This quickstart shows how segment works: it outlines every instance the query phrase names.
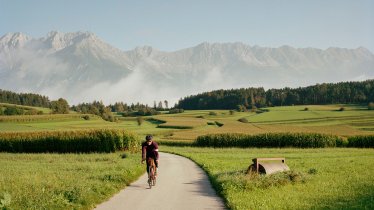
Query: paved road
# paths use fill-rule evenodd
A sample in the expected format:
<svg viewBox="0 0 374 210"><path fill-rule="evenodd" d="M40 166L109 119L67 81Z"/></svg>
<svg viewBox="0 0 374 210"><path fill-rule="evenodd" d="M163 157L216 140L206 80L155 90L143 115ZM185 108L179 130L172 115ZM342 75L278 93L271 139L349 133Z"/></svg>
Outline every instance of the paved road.
<svg viewBox="0 0 374 210"><path fill-rule="evenodd" d="M96 210L140 210L144 209L165 210L185 210L215 209L213 210L225 209L222 199L217 196L210 183L204 171L189 159L180 156L164 153L160 153L160 159L159 174L156 186L149 189L147 182L147 175L145 174L142 176L135 182L114 196L109 200L97 206Z"/></svg>

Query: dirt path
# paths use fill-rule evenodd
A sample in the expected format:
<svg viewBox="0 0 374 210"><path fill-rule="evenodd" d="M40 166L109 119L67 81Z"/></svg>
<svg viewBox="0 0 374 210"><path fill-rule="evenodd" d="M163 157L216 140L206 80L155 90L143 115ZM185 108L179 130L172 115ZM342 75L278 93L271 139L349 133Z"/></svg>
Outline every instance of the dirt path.
<svg viewBox="0 0 374 210"><path fill-rule="evenodd" d="M159 174L156 186L149 189L147 182L147 175L145 174L142 176L135 182L114 196L108 201L97 206L96 210L122 210L126 209L133 210L150 209L175 210L192 209L196 210L201 209L212 209L216 210L221 209L225 209L222 199L217 196L210 183L204 171L189 159L180 156L164 153L160 153L160 159Z"/></svg>

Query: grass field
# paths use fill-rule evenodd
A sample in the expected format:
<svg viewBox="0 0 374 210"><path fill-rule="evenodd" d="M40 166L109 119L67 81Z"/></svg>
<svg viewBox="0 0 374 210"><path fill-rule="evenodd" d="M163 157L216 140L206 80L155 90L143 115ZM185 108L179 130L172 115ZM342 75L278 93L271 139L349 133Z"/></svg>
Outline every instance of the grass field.
<svg viewBox="0 0 374 210"><path fill-rule="evenodd" d="M372 149L278 149L222 149L202 148L180 147L165 147L161 150L183 155L197 162L209 175L216 189L224 198L229 208L234 209L374 209L374 154ZM284 183L274 178L261 177L255 181L245 174L246 170L251 163L251 160L257 157L285 157L289 167L293 170L304 174L305 180L301 182L293 183ZM314 173L309 174L310 170Z"/></svg>
<svg viewBox="0 0 374 210"><path fill-rule="evenodd" d="M256 134L270 132L307 132L331 134L342 136L346 136L366 134L374 134L374 111L370 111L361 106L347 105L315 105L311 106L302 106L272 107L267 109L270 111L259 114L248 112L235 112L232 116L228 110L204 110L188 111L178 114L166 114L150 117L146 117L141 126L138 126L135 117L125 117L121 120L117 122L107 122L96 116L91 116L89 120L85 120L77 114L65 115L65 118L56 117L54 120L52 115L32 116L20 116L21 118L28 117L33 120L27 122L0 122L0 128L0 132L9 131L17 132L39 130L63 130L91 128L121 128L130 130L140 135L152 134L161 140L177 140L190 141L195 140L197 136L214 133L237 133ZM237 121L241 118L246 118L250 123L244 123ZM41 119L48 116L52 116L52 119L45 120ZM345 111L338 111L340 107L344 107ZM305 107L308 107L308 111L303 111ZM149 120L151 117L159 121ZM164 120L166 123L159 123ZM0 121L5 117L0 117ZM214 111L215 115L210 114Z"/></svg>
<svg viewBox="0 0 374 210"><path fill-rule="evenodd" d="M220 149L180 147L168 147L161 145L161 150L182 154L196 161L210 174L213 182L231 209L373 209L374 186L373 149L365 149ZM122 129L133 132L143 139L146 134L154 134L156 141L192 142L199 135L218 133L238 133L255 134L271 132L307 132L332 134L343 136L374 134L374 111L368 111L363 106L344 105L344 111L338 111L342 105L326 105L326 106L303 106L273 107L267 112L259 114L248 112L236 112L232 114L227 110L205 110L187 111L177 114L165 114L144 118L144 122L139 127L135 117L123 117L117 122L104 121L99 117L91 115L89 120L84 120L80 114L59 115L11 116L0 116L0 132L15 132L104 128ZM2 204L11 209L89 209L111 196L140 175L145 170L139 164L139 154L130 155L125 159L121 159L121 152L109 154L18 154L0 153L0 209ZM273 157L275 156L285 156L291 169L304 173L307 178L305 183L297 183L278 186L256 188L243 173L253 157ZM308 174L309 169L316 169L317 174ZM250 123L239 122L239 118L246 118ZM260 179L261 183L273 183L265 179ZM309 111L301 111L306 107Z"/></svg>
<svg viewBox="0 0 374 210"><path fill-rule="evenodd" d="M30 109L34 109L38 111L42 111L45 114L49 114L51 111L51 109L42 107L26 106L22 105L18 105L6 103L0 103L0 107L8 107L13 106L11 107L17 106L15 107L28 110Z"/></svg>
<svg viewBox="0 0 374 210"><path fill-rule="evenodd" d="M0 209L92 209L95 205L100 203L107 199L122 188L134 181L145 171L144 166L139 163L139 154L127 154L127 158L122 158L123 153L118 152L107 154L20 154L0 153Z"/></svg>
<svg viewBox="0 0 374 210"><path fill-rule="evenodd" d="M216 121L224 125L220 127L205 126L205 128L199 127L194 129L184 130L180 130L165 138L171 140L192 140L201 135L216 133L239 133L256 134L270 132L306 132L332 134L342 136L361 135L374 133L374 112L368 110L361 106L347 105L327 105L301 106L275 107L269 108L269 112L258 114L247 112L236 112L232 115L226 110L214 110L218 115L209 115L210 110L204 111L190 111L180 114L175 114L173 118L191 118L202 117L207 121ZM241 118L246 118L250 123L242 123L237 120ZM345 111L338 111L340 107L344 107ZM309 111L301 111L308 107Z"/></svg>

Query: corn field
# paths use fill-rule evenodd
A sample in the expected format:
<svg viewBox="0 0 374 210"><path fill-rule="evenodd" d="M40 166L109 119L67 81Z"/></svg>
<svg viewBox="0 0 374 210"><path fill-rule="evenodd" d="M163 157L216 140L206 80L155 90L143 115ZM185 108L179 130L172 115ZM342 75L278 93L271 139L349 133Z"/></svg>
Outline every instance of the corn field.
<svg viewBox="0 0 374 210"><path fill-rule="evenodd" d="M369 135L363 136L365 135L361 135L359 136L353 136L348 138L348 147L352 147L369 148L374 148L374 135Z"/></svg>
<svg viewBox="0 0 374 210"><path fill-rule="evenodd" d="M73 119L78 119L82 118L86 116L90 116L92 118L99 118L99 117L95 115L85 114L47 114L43 115L25 115L5 116L0 116L0 122L24 122L43 121L60 120Z"/></svg>
<svg viewBox="0 0 374 210"><path fill-rule="evenodd" d="M47 152L66 153L79 153L102 152L113 152L119 150L137 151L139 145L139 141L135 135L126 131L110 129L101 129L99 130L85 130L63 131L30 132L18 133L14 132L4 133L0 133L0 152L10 152L33 153Z"/></svg>
<svg viewBox="0 0 374 210"><path fill-rule="evenodd" d="M275 147L279 148L286 147L309 148L319 148L328 147L345 146L348 142L340 137L332 135L321 134L313 133L269 133L254 135L228 133L226 134L213 134L209 135L199 136L194 143L196 146L215 147Z"/></svg>

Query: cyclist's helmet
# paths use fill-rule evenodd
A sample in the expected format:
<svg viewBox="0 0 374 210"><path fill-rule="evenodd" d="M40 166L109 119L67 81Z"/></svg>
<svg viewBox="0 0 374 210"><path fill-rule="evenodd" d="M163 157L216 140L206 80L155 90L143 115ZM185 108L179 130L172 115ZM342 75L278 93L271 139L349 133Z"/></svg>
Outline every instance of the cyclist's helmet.
<svg viewBox="0 0 374 210"><path fill-rule="evenodd" d="M147 141L151 141L153 138L153 136L151 135L147 135L146 138Z"/></svg>

